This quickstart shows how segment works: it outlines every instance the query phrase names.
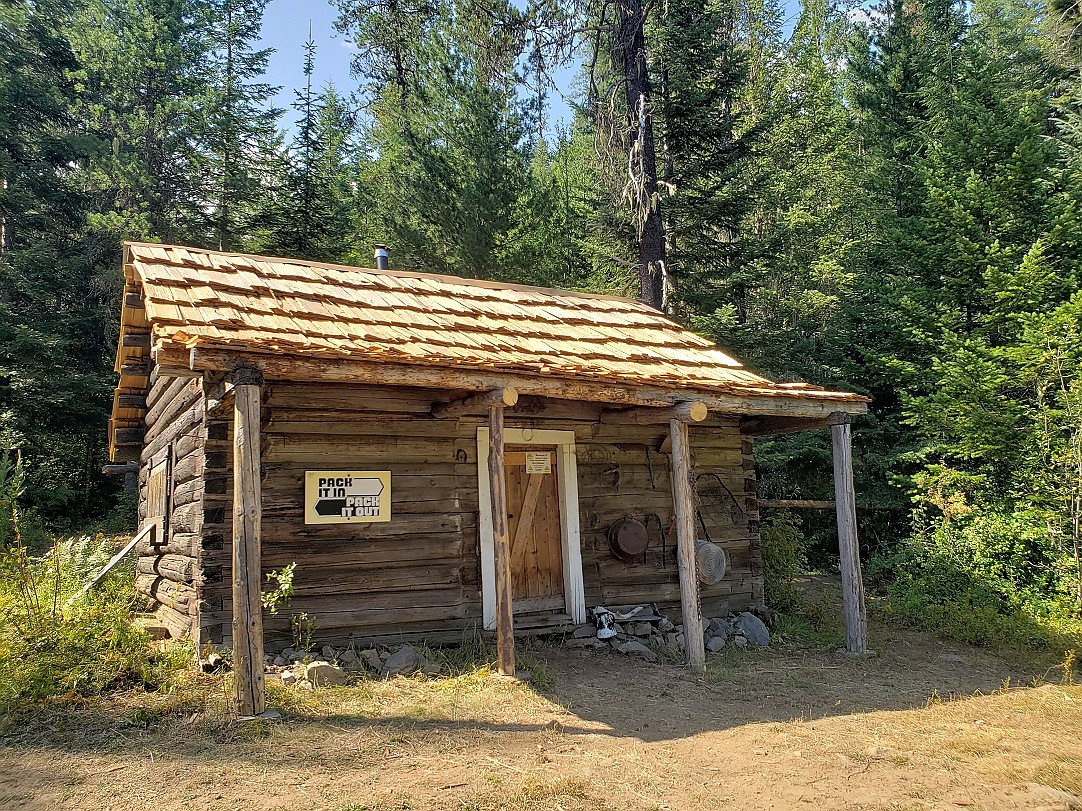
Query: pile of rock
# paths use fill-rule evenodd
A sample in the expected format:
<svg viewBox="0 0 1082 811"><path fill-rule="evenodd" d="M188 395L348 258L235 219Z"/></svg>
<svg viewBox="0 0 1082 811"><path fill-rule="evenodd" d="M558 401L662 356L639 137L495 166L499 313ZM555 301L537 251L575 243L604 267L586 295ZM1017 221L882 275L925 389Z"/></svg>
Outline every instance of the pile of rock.
<svg viewBox="0 0 1082 811"><path fill-rule="evenodd" d="M611 648L623 654L635 656L651 661L658 661L664 656L671 658L682 658L685 645L684 626L663 617L660 622L631 622L614 625L615 636L607 640L597 639L597 628L591 623L576 627L565 641L566 647L583 648ZM704 639L707 652L718 652L728 647L766 646L770 645L770 633L765 623L749 611L724 617L704 618Z"/></svg>
<svg viewBox="0 0 1082 811"><path fill-rule="evenodd" d="M361 676L389 678L398 675L410 675L419 672L434 676L440 673L439 667L428 661L420 651L409 644L395 648L337 649L328 645L317 651L295 650L287 646L280 654L265 656L265 672L271 676L278 677L284 685L308 688L345 685L352 678Z"/></svg>

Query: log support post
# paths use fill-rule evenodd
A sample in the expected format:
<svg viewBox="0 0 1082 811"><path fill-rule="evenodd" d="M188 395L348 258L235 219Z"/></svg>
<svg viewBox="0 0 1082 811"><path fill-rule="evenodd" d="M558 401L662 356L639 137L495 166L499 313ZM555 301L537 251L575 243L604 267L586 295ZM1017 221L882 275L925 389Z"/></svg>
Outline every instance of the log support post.
<svg viewBox="0 0 1082 811"><path fill-rule="evenodd" d="M505 676L515 676L515 660L510 549L506 497L503 430L504 426L504 404L498 403L490 406L489 413L490 430L489 435L488 464L493 532L495 570L497 655L499 672Z"/></svg>
<svg viewBox="0 0 1082 811"><path fill-rule="evenodd" d="M262 611L261 600L261 475L260 422L263 377L258 370L243 366L232 373L235 396L234 411L233 463L234 483L232 526L232 622L236 708L240 716L258 716L266 709L264 680Z"/></svg>
<svg viewBox="0 0 1082 811"><path fill-rule="evenodd" d="M856 516L856 504L853 477L851 427L849 415L836 414L831 417L831 431L833 451L833 463L840 559L840 565L846 644L847 651L856 654L867 653L867 623L859 551Z"/></svg>
<svg viewBox="0 0 1082 811"><path fill-rule="evenodd" d="M670 433L672 461L675 519L677 534L678 568L687 666L695 673L705 672L705 651L700 601L699 581L696 569L695 492L688 436L688 426L685 419L674 418L670 422Z"/></svg>

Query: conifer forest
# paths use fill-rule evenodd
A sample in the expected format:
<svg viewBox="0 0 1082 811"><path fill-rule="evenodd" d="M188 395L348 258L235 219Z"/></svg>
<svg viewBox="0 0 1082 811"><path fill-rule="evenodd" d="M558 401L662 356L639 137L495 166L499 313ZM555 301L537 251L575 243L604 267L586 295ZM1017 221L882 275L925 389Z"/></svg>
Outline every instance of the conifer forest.
<svg viewBox="0 0 1082 811"><path fill-rule="evenodd" d="M21 510L53 532L129 524L134 507L120 480L102 475L122 286L120 241L133 239L371 266L373 243L386 243L394 267L638 297L713 340L763 375L868 394L872 412L853 424L861 543L868 589L890 594L893 612L977 642L1003 635L1047 634L1082 612L1082 9L1075 0L803 0L799 8L773 0L335 0L338 35L355 47L349 86L320 85L312 78L323 47L310 42L295 72L291 109L276 109L259 35L267 0L0 0L0 445L27 470ZM811 433L756 442L760 499L831 499L830 438ZM832 513L776 512L764 516L764 564L829 569L837 552ZM574 110L567 124L553 124L550 104L559 91ZM560 72L577 77L571 87L555 87Z"/></svg>

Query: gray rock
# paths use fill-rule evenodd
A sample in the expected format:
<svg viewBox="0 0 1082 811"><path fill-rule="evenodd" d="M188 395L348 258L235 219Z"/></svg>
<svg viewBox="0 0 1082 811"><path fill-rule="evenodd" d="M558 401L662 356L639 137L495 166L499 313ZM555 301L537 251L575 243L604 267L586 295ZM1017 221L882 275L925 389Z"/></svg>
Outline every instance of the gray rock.
<svg viewBox="0 0 1082 811"><path fill-rule="evenodd" d="M293 686L298 680L298 676L295 672L286 670L281 675L281 681L284 686Z"/></svg>
<svg viewBox="0 0 1082 811"><path fill-rule="evenodd" d="M614 623L613 629L618 635L626 633L624 628L618 623Z"/></svg>
<svg viewBox="0 0 1082 811"><path fill-rule="evenodd" d="M292 653L287 657L289 661L294 662L299 662L303 660L306 656L305 652L301 651L296 651Z"/></svg>
<svg viewBox="0 0 1082 811"><path fill-rule="evenodd" d="M633 655L655 663L659 659L658 655L639 640L630 640L621 644L616 650L619 652L626 655Z"/></svg>
<svg viewBox="0 0 1082 811"><path fill-rule="evenodd" d="M323 659L329 662L332 662L336 660L336 652L334 648L328 645L327 645L322 648L321 652Z"/></svg>
<svg viewBox="0 0 1082 811"><path fill-rule="evenodd" d="M584 624L576 627L570 636L574 639L594 638L596 633L596 628L588 624Z"/></svg>
<svg viewBox="0 0 1082 811"><path fill-rule="evenodd" d="M287 665L287 660L281 656L274 657L273 664L279 667L283 667Z"/></svg>
<svg viewBox="0 0 1082 811"><path fill-rule="evenodd" d="M357 662L357 653L351 648L342 651L342 652L338 658L339 662L346 664Z"/></svg>
<svg viewBox="0 0 1082 811"><path fill-rule="evenodd" d="M717 652L721 650L725 647L726 643L725 637L719 636L715 636L706 642L706 650L710 652Z"/></svg>
<svg viewBox="0 0 1082 811"><path fill-rule="evenodd" d="M608 643L613 650L618 650L624 644L623 640L615 638L608 639Z"/></svg>
<svg viewBox="0 0 1082 811"><path fill-rule="evenodd" d="M731 625L725 618L712 618L709 622L709 628L713 635L725 637L731 634L733 630Z"/></svg>
<svg viewBox="0 0 1082 811"><path fill-rule="evenodd" d="M680 635L674 632L670 632L665 635L665 644L674 648L681 646Z"/></svg>
<svg viewBox="0 0 1082 811"><path fill-rule="evenodd" d="M640 622L631 627L631 633L640 638L652 636L653 631L653 627L650 623L644 622Z"/></svg>
<svg viewBox="0 0 1082 811"><path fill-rule="evenodd" d="M390 658L391 654L388 650L381 650L378 654L381 661L386 662Z"/></svg>
<svg viewBox="0 0 1082 811"><path fill-rule="evenodd" d="M736 629L743 633L751 644L762 647L769 646L770 642L770 634L765 623L753 614L749 612L743 612L738 617L736 623Z"/></svg>
<svg viewBox="0 0 1082 811"><path fill-rule="evenodd" d="M360 660L370 669L377 671L382 669L383 662L377 649L366 649L359 652Z"/></svg>
<svg viewBox="0 0 1082 811"><path fill-rule="evenodd" d="M309 664L304 668L304 677L315 687L339 686L346 685L349 675L342 669L327 662L317 661Z"/></svg>
<svg viewBox="0 0 1082 811"><path fill-rule="evenodd" d="M295 649L291 647L286 647L280 654L281 657L287 659L294 653L295 653Z"/></svg>
<svg viewBox="0 0 1082 811"><path fill-rule="evenodd" d="M685 646L685 636L683 632L678 632L676 635L676 641L677 647L683 649Z"/></svg>
<svg viewBox="0 0 1082 811"><path fill-rule="evenodd" d="M734 636L732 641L734 646L741 648L748 646L748 641L745 637L740 635Z"/></svg>
<svg viewBox="0 0 1082 811"><path fill-rule="evenodd" d="M383 672L384 676L409 675L423 668L427 663L422 655L412 646L407 645L400 648L387 658L383 665Z"/></svg>
<svg viewBox="0 0 1082 811"><path fill-rule="evenodd" d="M658 624L658 630L664 633L673 631L675 627L672 621L668 617L663 617Z"/></svg>

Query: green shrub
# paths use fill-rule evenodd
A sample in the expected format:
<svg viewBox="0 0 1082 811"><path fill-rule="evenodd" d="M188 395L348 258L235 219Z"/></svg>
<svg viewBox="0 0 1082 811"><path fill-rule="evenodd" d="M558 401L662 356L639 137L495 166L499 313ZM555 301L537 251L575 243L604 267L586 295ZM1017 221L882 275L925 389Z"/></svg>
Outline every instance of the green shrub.
<svg viewBox="0 0 1082 811"><path fill-rule="evenodd" d="M761 551L763 563L765 596L767 604L773 608L786 613L799 613L802 607L801 595L794 581L804 567L804 536L800 528L799 520L792 513L783 512L764 520L761 529Z"/></svg>
<svg viewBox="0 0 1082 811"><path fill-rule="evenodd" d="M118 540L99 535L55 540L43 554L33 554L27 543L27 521L18 506L25 478L19 460L0 459L0 709L19 701L37 701L64 695L92 696L110 690L142 687L154 689L169 685L185 662L190 661L194 652L179 646L166 651L155 651L147 634L132 621L134 602L132 560L117 568L92 592L67 605L83 585L114 554Z"/></svg>
<svg viewBox="0 0 1082 811"><path fill-rule="evenodd" d="M954 639L1012 654L1032 664L1059 662L1072 651L1082 651L1082 623L1075 613L1068 570L1060 566L1045 535L1046 527L1026 514L987 514L976 514L940 523L918 543L913 542L891 553L874 556L866 570L868 585L884 593L887 599L877 608L886 616L898 618L911 625Z"/></svg>

